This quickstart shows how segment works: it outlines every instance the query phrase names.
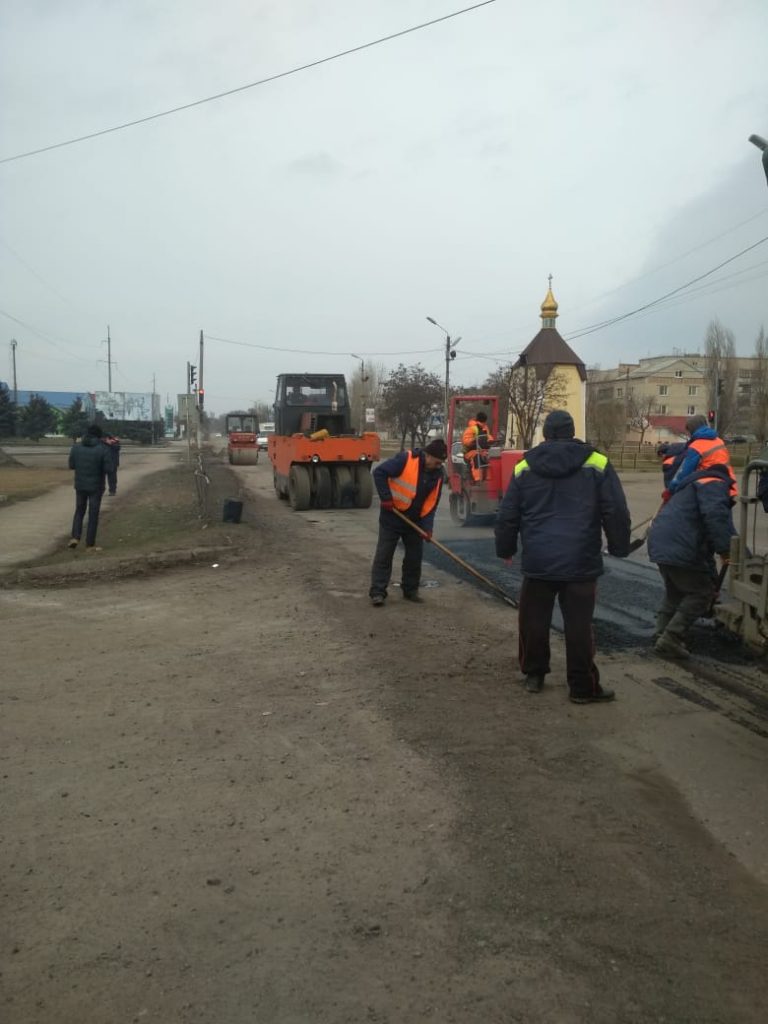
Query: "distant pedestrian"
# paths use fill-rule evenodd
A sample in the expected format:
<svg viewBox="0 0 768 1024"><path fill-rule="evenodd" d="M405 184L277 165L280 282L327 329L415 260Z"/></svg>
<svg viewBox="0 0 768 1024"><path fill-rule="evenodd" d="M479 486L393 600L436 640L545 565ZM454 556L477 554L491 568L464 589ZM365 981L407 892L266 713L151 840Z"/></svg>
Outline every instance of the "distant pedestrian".
<svg viewBox="0 0 768 1024"><path fill-rule="evenodd" d="M443 464L448 456L447 446L442 439L435 439L424 450L403 451L376 466L373 477L381 501L378 540L373 562L369 595L374 606L384 606L391 577L394 554L400 540L404 541L405 553L402 568L402 594L405 599L415 602L423 601L418 592L420 582L423 551L423 540L419 533L397 516L396 509L417 525L431 538L435 514L440 497L443 480Z"/></svg>
<svg viewBox="0 0 768 1024"><path fill-rule="evenodd" d="M575 436L574 420L566 410L555 410L547 416L543 426L544 442L529 451L516 466L498 513L495 530L497 556L507 560L517 552L519 537L522 543L522 585L519 604L519 660L528 692L539 692L550 669L550 626L556 596L559 601L564 623L567 682L571 701L581 704L613 700L615 691L600 686L600 675L594 660L593 616L598 578L603 572L602 534L605 530L609 554L624 558L629 554L630 518L620 480L606 457Z"/></svg>
<svg viewBox="0 0 768 1024"><path fill-rule="evenodd" d="M105 479L112 466L111 454L102 442L102 430L98 425L94 424L88 427L85 435L79 444L73 445L70 450L68 464L70 469L74 470L74 486L76 493L76 503L72 526L72 535L67 547L76 548L81 539L84 518L87 509L88 515L86 538L86 551L91 552L102 550L96 546L96 539L101 501L105 488Z"/></svg>
<svg viewBox="0 0 768 1024"><path fill-rule="evenodd" d="M115 496L117 489L117 473L120 461L120 443L119 438L111 434L103 435L102 442L110 454L111 460L111 465L106 474L109 496Z"/></svg>

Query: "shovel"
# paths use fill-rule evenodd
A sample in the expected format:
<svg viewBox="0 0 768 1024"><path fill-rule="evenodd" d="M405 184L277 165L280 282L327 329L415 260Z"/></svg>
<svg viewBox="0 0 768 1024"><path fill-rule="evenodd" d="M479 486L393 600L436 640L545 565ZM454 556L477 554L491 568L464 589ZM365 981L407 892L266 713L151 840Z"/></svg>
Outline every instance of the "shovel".
<svg viewBox="0 0 768 1024"><path fill-rule="evenodd" d="M393 509L393 513L415 530L421 537L434 545L443 553L500 596L508 604L515 609L519 607L518 602L509 595L500 587L462 559L448 548L432 538L420 527L397 509Z"/></svg>

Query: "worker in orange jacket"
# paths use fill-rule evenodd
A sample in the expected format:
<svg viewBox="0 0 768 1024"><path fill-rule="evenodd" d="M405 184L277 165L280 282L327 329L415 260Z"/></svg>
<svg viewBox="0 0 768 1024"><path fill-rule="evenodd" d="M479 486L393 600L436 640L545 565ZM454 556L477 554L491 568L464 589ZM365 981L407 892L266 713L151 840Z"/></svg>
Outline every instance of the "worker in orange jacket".
<svg viewBox="0 0 768 1024"><path fill-rule="evenodd" d="M730 479L729 495L734 501L738 493L736 476L730 463L730 458L726 444L708 424L706 419L702 414L690 416L686 422L686 430L690 437L684 456L674 476L668 485L669 494L674 494L693 473L719 465L725 467Z"/></svg>
<svg viewBox="0 0 768 1024"><path fill-rule="evenodd" d="M469 468L473 481L477 482L485 479L488 462L487 451L493 438L489 430L487 422L487 414L483 411L478 411L473 419L470 419L462 436L462 441L464 458Z"/></svg>

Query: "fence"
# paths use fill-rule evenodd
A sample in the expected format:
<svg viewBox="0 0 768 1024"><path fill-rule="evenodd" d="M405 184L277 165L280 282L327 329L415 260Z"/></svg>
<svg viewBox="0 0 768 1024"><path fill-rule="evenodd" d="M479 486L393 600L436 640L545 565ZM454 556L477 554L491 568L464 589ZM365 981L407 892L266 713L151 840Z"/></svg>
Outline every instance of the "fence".
<svg viewBox="0 0 768 1024"><path fill-rule="evenodd" d="M661 462L656 454L656 444L634 444L609 447L605 452L616 469L621 469L642 471L647 470L658 470ZM751 459L757 457L764 449L764 445L757 443L729 444L728 447L731 464L735 469L743 468Z"/></svg>

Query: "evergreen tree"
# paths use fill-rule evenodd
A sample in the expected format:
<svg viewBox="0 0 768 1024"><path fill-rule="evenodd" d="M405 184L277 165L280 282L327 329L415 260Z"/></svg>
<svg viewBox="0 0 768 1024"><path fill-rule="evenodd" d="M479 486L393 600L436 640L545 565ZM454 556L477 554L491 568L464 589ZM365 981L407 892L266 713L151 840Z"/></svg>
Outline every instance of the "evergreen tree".
<svg viewBox="0 0 768 1024"><path fill-rule="evenodd" d="M82 399L77 397L67 411L62 415L61 422L62 433L73 440L84 435L89 423L89 419L83 408Z"/></svg>
<svg viewBox="0 0 768 1024"><path fill-rule="evenodd" d="M57 425L57 414L44 397L33 394L30 398L28 405L20 410L20 433L26 437L38 442L45 434L55 432Z"/></svg>
<svg viewBox="0 0 768 1024"><path fill-rule="evenodd" d="M10 437L15 435L18 412L8 387L4 383L0 382L0 437Z"/></svg>

